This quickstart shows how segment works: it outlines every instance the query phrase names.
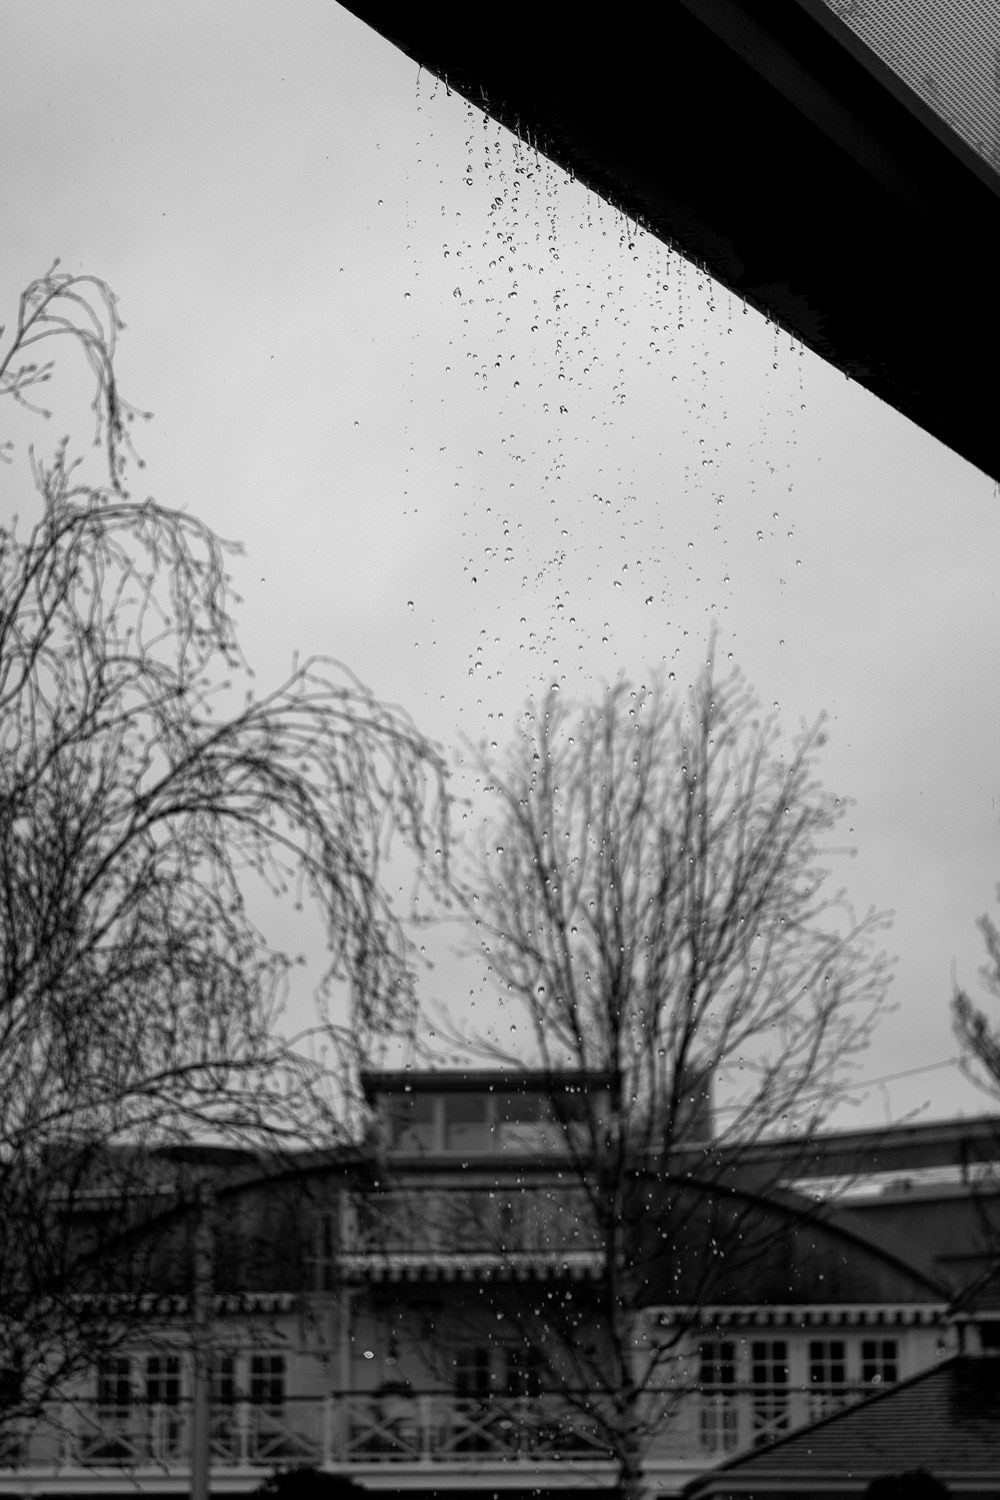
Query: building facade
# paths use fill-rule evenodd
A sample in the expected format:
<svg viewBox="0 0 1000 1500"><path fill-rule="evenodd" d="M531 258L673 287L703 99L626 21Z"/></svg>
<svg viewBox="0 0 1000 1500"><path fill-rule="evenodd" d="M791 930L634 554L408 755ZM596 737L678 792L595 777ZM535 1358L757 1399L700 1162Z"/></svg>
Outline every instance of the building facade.
<svg viewBox="0 0 1000 1500"><path fill-rule="evenodd" d="M618 1109L614 1079L606 1076L405 1072L366 1078L373 1127L357 1150L264 1166L244 1153L215 1151L179 1164L173 1187L157 1166L166 1208L144 1231L170 1246L125 1326L41 1411L0 1422L0 1494L188 1493L196 1433L206 1434L212 1493L246 1494L277 1468L305 1465L347 1474L374 1492L543 1494L615 1488L621 1456L612 1437L619 1393L595 1378L610 1325L601 1319L614 1269L585 1172L594 1129ZM970 1296L989 1299L994 1195L985 1171L969 1172L969 1139L980 1159L996 1156L987 1128L971 1127L942 1149L942 1127L928 1127L896 1160L891 1132L857 1139L854 1179L835 1207L784 1182L779 1168L792 1158L787 1142L715 1182L726 1222L739 1228L712 1283L700 1278L723 1218L695 1209L667 1223L663 1204L695 1202L698 1193L661 1171L650 1176L643 1256L632 1261L635 1354L663 1350L633 1407L645 1425L641 1464L651 1493L675 1494L706 1469L917 1374L960 1347ZM812 1145L813 1181L845 1173L841 1137ZM929 1184L921 1160L938 1163L942 1151L954 1160Z"/></svg>

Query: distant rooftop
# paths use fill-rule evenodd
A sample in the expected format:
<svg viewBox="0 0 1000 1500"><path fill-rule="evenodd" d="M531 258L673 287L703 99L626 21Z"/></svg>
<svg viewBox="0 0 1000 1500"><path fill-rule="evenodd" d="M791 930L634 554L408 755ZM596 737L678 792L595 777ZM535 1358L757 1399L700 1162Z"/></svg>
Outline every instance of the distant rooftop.
<svg viewBox="0 0 1000 1500"><path fill-rule="evenodd" d="M687 1498L785 1495L829 1494L822 1481L845 1497L862 1495L871 1478L925 1468L939 1480L962 1485L957 1493L996 1497L1000 1462L1000 1356L956 1356L835 1415L808 1426L756 1452L729 1461L684 1488Z"/></svg>
<svg viewBox="0 0 1000 1500"><path fill-rule="evenodd" d="M597 1092L616 1088L617 1076L613 1071L488 1069L484 1068L422 1068L385 1071L372 1070L362 1072L361 1079L364 1094L369 1103L381 1095L404 1093L510 1093Z"/></svg>

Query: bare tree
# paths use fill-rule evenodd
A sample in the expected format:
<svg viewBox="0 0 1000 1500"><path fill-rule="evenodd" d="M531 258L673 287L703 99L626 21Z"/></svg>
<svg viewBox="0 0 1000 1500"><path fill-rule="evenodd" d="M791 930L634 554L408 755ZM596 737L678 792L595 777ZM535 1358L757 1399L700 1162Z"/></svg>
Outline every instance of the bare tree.
<svg viewBox="0 0 1000 1500"><path fill-rule="evenodd" d="M48 461L31 454L38 518L0 528L0 1158L6 1218L0 1232L0 1365L46 1371L45 1390L92 1353L97 1329L72 1313L71 1293L90 1288L81 1266L78 1204L137 1193L135 1149L190 1135L330 1141L341 1122L353 1063L413 1016L412 945L381 874L392 834L398 834L415 881L437 877L448 844L442 759L401 710L385 707L338 663L312 657L273 690L257 693L236 639L227 545L192 514L126 493L131 411L120 397L114 369L120 317L107 285L53 270L25 290L13 329L0 333L0 393L38 413L37 392L55 370L41 352L83 350L93 381L96 440L104 451L105 483L87 483L65 440ZM263 915L277 910L273 896L316 910L328 947L312 1041L282 1033L282 1009L295 961ZM350 1021L338 1027L327 1002L346 988Z"/></svg>
<svg viewBox="0 0 1000 1500"><path fill-rule="evenodd" d="M977 1006L965 990L957 988L952 1001L952 1011L955 1033L962 1048L964 1065L971 1078L980 1086L995 1094L1000 1090L1000 1031L983 1009ZM985 914L979 920L978 925L983 937L987 958L980 972L982 981L988 993L995 999L1000 998L1000 930L990 917Z"/></svg>
<svg viewBox="0 0 1000 1500"><path fill-rule="evenodd" d="M641 1495L643 1455L678 1400L681 1364L699 1309L730 1296L749 1266L765 1263L806 1205L787 1193L754 1146L765 1136L814 1130L839 1094L883 1000L889 972L877 940L886 918L873 912L859 920L828 880L827 857L845 805L823 791L815 771L822 726L802 732L788 748L737 671L719 679L711 658L686 698L673 698L665 687L617 686L595 704L572 707L555 691L526 715L526 729L499 765L482 760L483 781L494 800L465 897L483 953L511 1015L525 1017L538 1064L555 1080L548 1108L563 1137L565 1204L572 1204L577 1242L598 1253L595 1275L508 1299L502 1315L515 1321L548 1380L596 1424L619 1469L622 1494ZM566 1068L617 1081L611 1111L606 1090L565 1091ZM670 1319L650 1317L652 1305L673 1307Z"/></svg>
<svg viewBox="0 0 1000 1500"><path fill-rule="evenodd" d="M963 1174L970 1188L975 1217L973 1243L980 1259L981 1269L955 1300L953 1310L967 1314L994 1296L1000 1268L1000 1184L996 1165L997 1143L995 1139L984 1146L980 1160L972 1156L963 1164ZM951 1003L954 1031L960 1045L962 1066L968 1077L995 1100L1000 1096L1000 1028L966 990L956 986ZM986 951L986 961L980 969L981 982L988 995L995 1001L1000 997L1000 929L989 915L983 914L978 922Z"/></svg>

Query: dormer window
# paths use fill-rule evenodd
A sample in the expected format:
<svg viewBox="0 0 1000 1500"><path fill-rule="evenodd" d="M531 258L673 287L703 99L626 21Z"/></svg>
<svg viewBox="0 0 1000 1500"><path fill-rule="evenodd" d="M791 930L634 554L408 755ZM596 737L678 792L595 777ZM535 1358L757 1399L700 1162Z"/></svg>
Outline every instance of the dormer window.
<svg viewBox="0 0 1000 1500"><path fill-rule="evenodd" d="M561 1128L555 1121L549 1099L538 1093L456 1091L437 1093L415 1092L388 1100L391 1149L401 1153L431 1153L482 1154L495 1151L559 1150L563 1144Z"/></svg>
<svg viewBox="0 0 1000 1500"><path fill-rule="evenodd" d="M392 1149L401 1152L413 1152L432 1151L439 1149L437 1126L436 1098L432 1093L411 1093L392 1096L388 1103L391 1130L390 1139Z"/></svg>
<svg viewBox="0 0 1000 1500"><path fill-rule="evenodd" d="M466 1073L375 1073L364 1075L365 1091L381 1120L381 1137L391 1152L403 1155L441 1154L463 1156L509 1153L523 1155L560 1153L566 1149L568 1131L585 1146L589 1143L589 1121L608 1116L614 1081L609 1074L527 1075L513 1088L510 1073L485 1071Z"/></svg>
<svg viewBox="0 0 1000 1500"><path fill-rule="evenodd" d="M494 1141L488 1106L492 1102L487 1095L468 1093L443 1095L444 1117L444 1150L451 1152L468 1152L481 1153L489 1150Z"/></svg>

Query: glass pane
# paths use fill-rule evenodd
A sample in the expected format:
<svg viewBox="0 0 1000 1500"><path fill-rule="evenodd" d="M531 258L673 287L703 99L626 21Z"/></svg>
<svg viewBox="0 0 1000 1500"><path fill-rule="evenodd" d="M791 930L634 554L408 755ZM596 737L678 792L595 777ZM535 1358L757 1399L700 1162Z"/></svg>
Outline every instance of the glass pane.
<svg viewBox="0 0 1000 1500"><path fill-rule="evenodd" d="M389 1108L391 1146L399 1150L432 1150L437 1144L435 1137L435 1096L426 1094L415 1094L394 1099Z"/></svg>
<svg viewBox="0 0 1000 1500"><path fill-rule="evenodd" d="M492 1140L492 1133L488 1121L488 1102L486 1097L470 1093L444 1096L445 1149L451 1151L471 1150L480 1151L488 1149Z"/></svg>

